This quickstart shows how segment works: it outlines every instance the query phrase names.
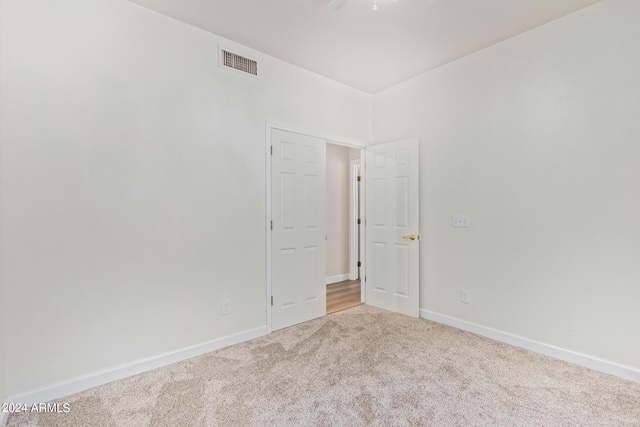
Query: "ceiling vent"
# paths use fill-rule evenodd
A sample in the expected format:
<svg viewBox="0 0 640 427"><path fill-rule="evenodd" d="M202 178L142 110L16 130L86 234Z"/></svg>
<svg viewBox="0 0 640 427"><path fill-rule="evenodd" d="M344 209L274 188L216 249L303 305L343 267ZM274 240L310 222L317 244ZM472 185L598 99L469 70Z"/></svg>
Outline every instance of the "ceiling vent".
<svg viewBox="0 0 640 427"><path fill-rule="evenodd" d="M231 52L223 48L220 48L220 66L256 78L258 78L257 61L251 59Z"/></svg>

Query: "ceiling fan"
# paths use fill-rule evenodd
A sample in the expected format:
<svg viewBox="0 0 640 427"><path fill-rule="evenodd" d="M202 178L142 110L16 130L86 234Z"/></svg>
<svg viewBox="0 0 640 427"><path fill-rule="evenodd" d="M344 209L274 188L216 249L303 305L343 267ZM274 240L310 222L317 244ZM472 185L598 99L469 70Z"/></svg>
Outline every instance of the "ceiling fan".
<svg viewBox="0 0 640 427"><path fill-rule="evenodd" d="M347 2L349 0L329 0L329 1L326 6L326 8L333 10L338 10L342 8Z"/></svg>
<svg viewBox="0 0 640 427"><path fill-rule="evenodd" d="M336 11L342 8L349 0L329 0L329 1L326 6L328 9ZM374 0L373 3L373 11L377 10L377 5L376 0ZM397 0L392 0L394 4L395 2L396 4Z"/></svg>

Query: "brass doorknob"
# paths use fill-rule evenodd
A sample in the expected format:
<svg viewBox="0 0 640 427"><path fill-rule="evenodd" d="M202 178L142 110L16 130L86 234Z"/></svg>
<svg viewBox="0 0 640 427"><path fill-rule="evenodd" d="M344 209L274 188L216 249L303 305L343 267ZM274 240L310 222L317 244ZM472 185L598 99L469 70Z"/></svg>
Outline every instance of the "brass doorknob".
<svg viewBox="0 0 640 427"><path fill-rule="evenodd" d="M409 240L413 241L417 239L416 235L412 234L411 235L405 236L403 236L403 239L408 240Z"/></svg>

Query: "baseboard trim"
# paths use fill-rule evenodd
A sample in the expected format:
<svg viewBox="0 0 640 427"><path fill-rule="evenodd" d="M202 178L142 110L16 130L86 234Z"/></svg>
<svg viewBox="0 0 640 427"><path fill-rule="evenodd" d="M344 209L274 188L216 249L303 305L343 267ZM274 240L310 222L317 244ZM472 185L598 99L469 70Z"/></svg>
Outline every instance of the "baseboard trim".
<svg viewBox="0 0 640 427"><path fill-rule="evenodd" d="M327 286L329 284L336 283L344 281L349 280L349 273L345 274L328 277L326 278L326 282Z"/></svg>
<svg viewBox="0 0 640 427"><path fill-rule="evenodd" d="M602 359L547 344L509 333L428 310L424 309L420 309L420 317L432 321L463 330L508 344L578 365L635 382L640 383L640 370L633 367Z"/></svg>
<svg viewBox="0 0 640 427"><path fill-rule="evenodd" d="M0 427L6 427L6 426L8 419L8 413L0 412Z"/></svg>
<svg viewBox="0 0 640 427"><path fill-rule="evenodd" d="M188 359L226 347L263 336L268 333L266 326L260 327L172 352L163 355L152 357L94 373L52 386L46 387L10 398L8 402L31 405L35 403L46 402L67 396L118 380ZM1 423L0 427L5 427Z"/></svg>

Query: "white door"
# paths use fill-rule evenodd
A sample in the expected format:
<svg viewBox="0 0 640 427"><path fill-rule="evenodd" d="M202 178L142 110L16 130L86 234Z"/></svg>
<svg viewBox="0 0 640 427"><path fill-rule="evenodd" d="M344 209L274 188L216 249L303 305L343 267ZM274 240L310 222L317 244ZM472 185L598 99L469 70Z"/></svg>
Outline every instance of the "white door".
<svg viewBox="0 0 640 427"><path fill-rule="evenodd" d="M366 161L366 283L366 298L367 304L415 317L419 317L419 207L418 142L417 138L381 144L367 148Z"/></svg>
<svg viewBox="0 0 640 427"><path fill-rule="evenodd" d="M273 129L271 134L272 154L271 184L272 198L271 216L272 224L271 254L272 260L272 330L276 330L326 315L325 230L326 200L326 140Z"/></svg>

